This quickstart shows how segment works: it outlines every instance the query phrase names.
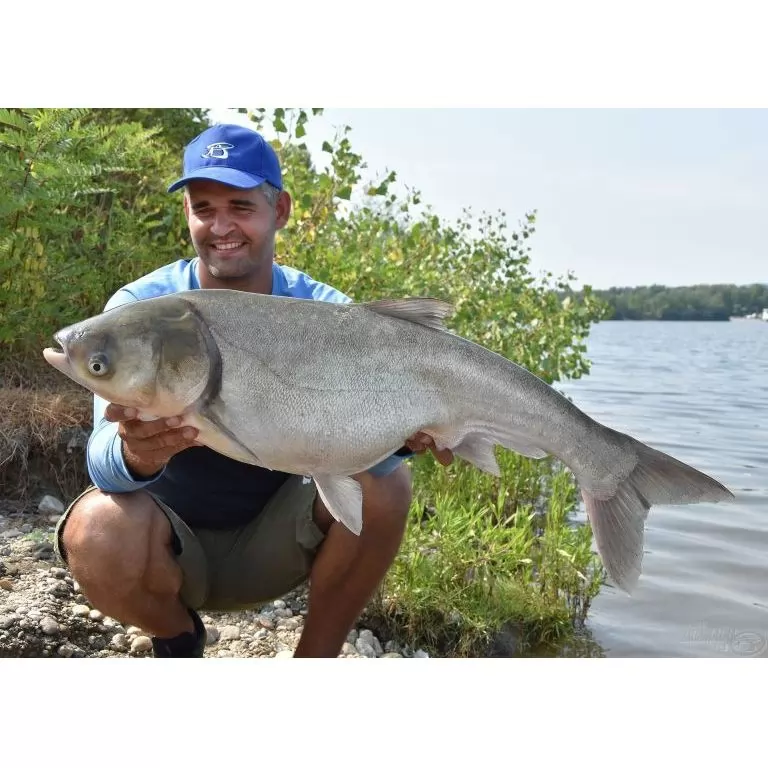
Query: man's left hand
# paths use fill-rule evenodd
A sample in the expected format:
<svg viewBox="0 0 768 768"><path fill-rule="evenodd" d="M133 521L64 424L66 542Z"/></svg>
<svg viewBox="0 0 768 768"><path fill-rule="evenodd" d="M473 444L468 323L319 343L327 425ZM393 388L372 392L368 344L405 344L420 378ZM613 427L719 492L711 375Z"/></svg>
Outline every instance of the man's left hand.
<svg viewBox="0 0 768 768"><path fill-rule="evenodd" d="M427 450L431 451L437 461L444 466L447 466L453 462L453 452L447 448L441 450L437 448L432 437L424 432L419 432L404 442L405 444L412 452L419 454Z"/></svg>

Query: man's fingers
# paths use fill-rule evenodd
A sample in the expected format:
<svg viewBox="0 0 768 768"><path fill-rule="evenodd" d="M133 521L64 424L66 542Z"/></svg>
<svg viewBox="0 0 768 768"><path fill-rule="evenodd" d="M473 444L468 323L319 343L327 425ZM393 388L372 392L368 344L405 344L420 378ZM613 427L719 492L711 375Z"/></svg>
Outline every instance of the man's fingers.
<svg viewBox="0 0 768 768"><path fill-rule="evenodd" d="M163 430L150 435L140 435L132 426L129 430L123 425L126 434L120 433L121 438L128 444L132 451L138 454L169 448L185 448L193 445L198 434L197 430L191 427L180 429Z"/></svg>

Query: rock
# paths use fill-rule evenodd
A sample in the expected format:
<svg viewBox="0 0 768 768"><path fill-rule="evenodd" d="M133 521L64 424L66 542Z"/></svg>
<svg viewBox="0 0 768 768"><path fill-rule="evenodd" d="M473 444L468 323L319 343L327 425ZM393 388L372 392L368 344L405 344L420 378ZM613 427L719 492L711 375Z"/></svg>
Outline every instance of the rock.
<svg viewBox="0 0 768 768"><path fill-rule="evenodd" d="M44 495L38 506L38 512L42 514L62 514L65 510L65 505L60 500L53 496L49 495Z"/></svg>
<svg viewBox="0 0 768 768"><path fill-rule="evenodd" d="M0 629L5 630L9 628L14 624L18 617L10 614L5 615L0 615Z"/></svg>
<svg viewBox="0 0 768 768"><path fill-rule="evenodd" d="M372 646L377 656L381 656L384 652L380 643L371 630L365 629L359 632L359 639Z"/></svg>
<svg viewBox="0 0 768 768"><path fill-rule="evenodd" d="M254 638L257 641L269 637L270 633L268 629L262 628L255 633Z"/></svg>
<svg viewBox="0 0 768 768"><path fill-rule="evenodd" d="M20 530L25 534L31 533L33 526L28 523L21 526Z"/></svg>
<svg viewBox="0 0 768 768"><path fill-rule="evenodd" d="M286 602L280 599L273 601L273 607L277 609L282 609L286 608Z"/></svg>
<svg viewBox="0 0 768 768"><path fill-rule="evenodd" d="M139 627L133 626L129 626L126 631L126 634L130 636L140 635L143 634L143 629L142 631Z"/></svg>
<svg viewBox="0 0 768 768"><path fill-rule="evenodd" d="M22 531L15 528L10 529L0 533L0 539L4 539L7 540L18 537L22 535Z"/></svg>
<svg viewBox="0 0 768 768"><path fill-rule="evenodd" d="M101 650L105 648L107 644L105 639L100 636L94 635L89 637L89 645L97 650Z"/></svg>
<svg viewBox="0 0 768 768"><path fill-rule="evenodd" d="M146 653L152 650L152 642L150 638L144 635L138 635L132 640L130 649L132 653Z"/></svg>
<svg viewBox="0 0 768 768"><path fill-rule="evenodd" d="M356 655L357 653L356 648L351 644L349 642L345 642L342 647L342 654L347 655Z"/></svg>
<svg viewBox="0 0 768 768"><path fill-rule="evenodd" d="M74 616L81 617L89 616L90 610L87 605L77 604L72 607L71 611Z"/></svg>
<svg viewBox="0 0 768 768"><path fill-rule="evenodd" d="M294 631L299 628L299 621L295 618L289 618L285 619L280 619L278 623L278 628L290 631Z"/></svg>
<svg viewBox="0 0 768 768"><path fill-rule="evenodd" d="M347 636L346 642L354 645L358 638L358 632L356 629L352 629Z"/></svg>
<svg viewBox="0 0 768 768"><path fill-rule="evenodd" d="M57 652L59 656L65 658L69 658L73 656L75 648L69 643L64 643L59 647Z"/></svg>
<svg viewBox="0 0 768 768"><path fill-rule="evenodd" d="M8 591L13 591L13 586L12 582L8 579L0 579L0 589Z"/></svg>
<svg viewBox="0 0 768 768"><path fill-rule="evenodd" d="M54 635L60 633L60 626L53 618L46 616L40 622L40 629L47 635Z"/></svg>
<svg viewBox="0 0 768 768"><path fill-rule="evenodd" d="M260 625L261 627L269 630L274 629L275 625L273 621L264 615L260 615L256 617L256 623Z"/></svg>
<svg viewBox="0 0 768 768"><path fill-rule="evenodd" d="M293 617L293 613L290 608L279 608L274 611L275 616L282 618L289 618Z"/></svg>
<svg viewBox="0 0 768 768"><path fill-rule="evenodd" d="M124 651L127 645L127 641L128 639L127 635L120 633L116 633L112 638L110 642L110 646L116 650L120 651Z"/></svg>
<svg viewBox="0 0 768 768"><path fill-rule="evenodd" d="M219 639L220 635L219 629L213 625L205 625L206 633L206 644L209 645L216 643Z"/></svg>
<svg viewBox="0 0 768 768"><path fill-rule="evenodd" d="M282 650L277 653L276 652L275 658L279 659L284 658L293 658L293 651L289 650Z"/></svg>
<svg viewBox="0 0 768 768"><path fill-rule="evenodd" d="M56 567L51 567L48 572L52 577L59 579L65 579L68 575L67 569Z"/></svg>
<svg viewBox="0 0 768 768"><path fill-rule="evenodd" d="M421 649L419 649L414 652L413 657L414 658L429 658L429 654L425 651Z"/></svg>
<svg viewBox="0 0 768 768"><path fill-rule="evenodd" d="M104 617L103 613L96 609L92 609L88 614L90 619L94 621L101 621Z"/></svg>
<svg viewBox="0 0 768 768"><path fill-rule="evenodd" d="M359 637L355 644L355 648L359 654L367 658L376 658L376 654L375 650L371 644L360 638Z"/></svg>
<svg viewBox="0 0 768 768"><path fill-rule="evenodd" d="M404 658L400 653L394 652L386 652L380 657L383 658Z"/></svg>
<svg viewBox="0 0 768 768"><path fill-rule="evenodd" d="M399 653L400 650L399 645L396 641L391 640L386 642L384 648L385 652L389 653L390 652Z"/></svg>
<svg viewBox="0 0 768 768"><path fill-rule="evenodd" d="M239 640L241 635L241 631L239 627L235 625L226 625L221 629L220 636L221 641L232 641Z"/></svg>

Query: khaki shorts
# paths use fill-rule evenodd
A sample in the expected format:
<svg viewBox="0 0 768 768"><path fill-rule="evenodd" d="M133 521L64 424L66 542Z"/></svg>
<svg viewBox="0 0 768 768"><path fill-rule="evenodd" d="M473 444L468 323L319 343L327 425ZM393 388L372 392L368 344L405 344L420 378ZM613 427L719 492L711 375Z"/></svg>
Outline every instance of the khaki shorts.
<svg viewBox="0 0 768 768"><path fill-rule="evenodd" d="M279 489L256 518L240 528L220 530L190 529L176 513L161 501L152 497L169 521L175 536L176 559L183 572L183 584L179 595L183 603L193 609L236 610L256 607L284 595L307 580L313 561L324 535L313 519L313 506L316 495L315 483L306 483L302 477L290 477ZM61 534L67 518L75 503L84 496L98 489L92 485L73 501L58 521L54 538L54 549L65 563L67 558L61 543Z"/></svg>

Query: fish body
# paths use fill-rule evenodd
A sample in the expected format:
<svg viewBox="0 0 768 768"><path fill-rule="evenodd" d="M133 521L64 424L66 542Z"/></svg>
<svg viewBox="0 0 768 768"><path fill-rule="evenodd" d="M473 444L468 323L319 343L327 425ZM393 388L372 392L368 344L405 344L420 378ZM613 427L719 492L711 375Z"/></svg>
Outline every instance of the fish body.
<svg viewBox="0 0 768 768"><path fill-rule="evenodd" d="M499 354L449 331L442 325L452 306L433 299L386 300L356 304L337 304L219 289L200 289L148 299L118 307L64 329L54 336L63 349L43 351L48 362L93 392L114 403L137 408L143 419L183 415L183 422L199 429L198 442L237 460L288 473L312 476L330 513L357 534L362 528L362 491L354 477L391 455L420 430L432 436L438 449L447 448L487 473L501 474L493 450L497 444L531 458L557 457L572 471L580 487L601 559L615 584L629 593L641 573L645 519L651 505L722 501L733 495L715 479L625 434L598 423L540 378Z"/></svg>

